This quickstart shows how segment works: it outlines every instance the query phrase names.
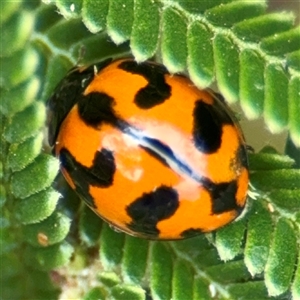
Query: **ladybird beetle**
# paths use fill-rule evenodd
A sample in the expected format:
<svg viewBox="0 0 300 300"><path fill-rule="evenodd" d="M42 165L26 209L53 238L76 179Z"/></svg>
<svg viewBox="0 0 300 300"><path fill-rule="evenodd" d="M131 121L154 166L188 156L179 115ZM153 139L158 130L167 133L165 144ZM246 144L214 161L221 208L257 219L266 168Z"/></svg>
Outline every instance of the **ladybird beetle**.
<svg viewBox="0 0 300 300"><path fill-rule="evenodd" d="M109 59L85 68L75 68L61 81L48 102L49 144L54 147L53 151L60 161L62 173L69 184L94 212L114 227L134 236L152 239L180 239L215 230L234 220L242 211L245 205L248 185L248 171L247 148L240 128L226 105L219 95L209 91L197 89L189 79L182 75L170 75L163 65L149 61L138 63L130 58L114 60Z"/></svg>

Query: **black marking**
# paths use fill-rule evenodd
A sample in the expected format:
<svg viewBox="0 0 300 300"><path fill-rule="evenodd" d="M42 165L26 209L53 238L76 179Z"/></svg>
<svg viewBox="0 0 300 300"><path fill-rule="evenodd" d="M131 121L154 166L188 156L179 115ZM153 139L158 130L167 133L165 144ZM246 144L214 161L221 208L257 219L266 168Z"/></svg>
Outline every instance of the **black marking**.
<svg viewBox="0 0 300 300"><path fill-rule="evenodd" d="M241 164L241 166L242 166L248 170L249 166L248 161L248 157L246 148L242 143L237 150L236 155L238 160Z"/></svg>
<svg viewBox="0 0 300 300"><path fill-rule="evenodd" d="M83 200L90 206L95 207L92 196L89 193L89 189L90 185L104 188L113 185L113 179L116 169L114 158L112 152L108 150L104 149L97 151L94 158L92 167L89 168L77 162L75 158L67 149L64 148L60 150L59 158L62 166L67 172L72 179L76 187L76 191Z"/></svg>
<svg viewBox="0 0 300 300"><path fill-rule="evenodd" d="M71 109L78 101L80 96L93 79L95 74L95 66L98 71L102 69L110 63L111 59L106 60L83 70L77 67L71 69L67 75L57 86L52 96L48 99L47 104L48 111L47 114L48 118L47 122L48 128L48 141L51 147L53 146L56 140L61 124Z"/></svg>
<svg viewBox="0 0 300 300"><path fill-rule="evenodd" d="M149 109L157 105L161 104L170 97L171 93L171 87L166 83L164 75L169 73L168 72L165 67L149 62L145 62L139 64L133 60L126 60L119 65L119 68L126 71L134 74L138 74L144 77L148 82L147 86L139 90L136 95L134 101L136 105L140 108L145 109Z"/></svg>
<svg viewBox="0 0 300 300"><path fill-rule="evenodd" d="M159 235L159 231L156 226L159 221L170 218L176 211L179 206L179 201L177 192L173 188L165 186L161 186L154 191L149 193L144 193L140 198L136 199L133 203L128 206L126 210L128 214L132 219L132 222L128 226L132 231L139 232L146 236L154 238Z"/></svg>
<svg viewBox="0 0 300 300"><path fill-rule="evenodd" d="M203 101L199 100L195 103L195 107L193 113L194 120L193 129L193 135L195 146L198 150L202 152L207 154L216 152L219 148L221 144L222 138L222 129L223 125L228 124L234 124L234 123L231 117L227 112L225 108L219 101L215 101L213 105L208 104Z"/></svg>
<svg viewBox="0 0 300 300"><path fill-rule="evenodd" d="M204 232L200 229L191 228L189 229L188 229L182 232L180 235L182 238L188 238L193 237L202 233Z"/></svg>
<svg viewBox="0 0 300 300"><path fill-rule="evenodd" d="M212 200L212 214L219 214L230 211L235 210L240 211L238 210L242 210L242 208L238 205L236 201L237 183L234 179L234 181L216 184L212 182L208 179L203 178L202 181L204 187L206 188L210 195Z"/></svg>
<svg viewBox="0 0 300 300"><path fill-rule="evenodd" d="M80 94L78 101L78 108L80 116L85 122L87 124L93 127L99 127L103 122L108 123L114 125L117 123L118 118L117 118L113 109L114 103L114 99L108 95L104 93L96 92L92 92L85 96Z"/></svg>

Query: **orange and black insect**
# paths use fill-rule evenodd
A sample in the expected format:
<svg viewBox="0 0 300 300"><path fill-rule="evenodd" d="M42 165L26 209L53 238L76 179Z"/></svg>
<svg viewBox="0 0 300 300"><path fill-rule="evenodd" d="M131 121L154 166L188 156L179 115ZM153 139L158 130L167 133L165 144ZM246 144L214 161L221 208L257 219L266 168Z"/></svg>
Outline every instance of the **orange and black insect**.
<svg viewBox="0 0 300 300"><path fill-rule="evenodd" d="M242 211L245 205L248 186L248 166L246 145L241 131L228 108L220 96L209 91L197 89L188 78L181 75L170 75L164 66L150 61L138 63L131 59L113 60L109 59L89 67L73 69L58 86L48 103L49 111L49 142L61 163L61 169L68 183L87 204L102 218L117 228L136 236L153 239L180 239L215 230L235 219Z"/></svg>

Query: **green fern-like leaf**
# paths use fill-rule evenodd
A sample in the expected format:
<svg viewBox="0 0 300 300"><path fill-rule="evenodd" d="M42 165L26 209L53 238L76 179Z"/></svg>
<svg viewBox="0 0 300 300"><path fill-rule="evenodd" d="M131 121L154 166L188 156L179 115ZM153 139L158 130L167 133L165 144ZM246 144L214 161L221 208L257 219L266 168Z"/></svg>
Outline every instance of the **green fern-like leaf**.
<svg viewBox="0 0 300 300"><path fill-rule="evenodd" d="M60 285L60 297L80 297L84 299L188 299L267 299L300 298L299 230L300 218L300 173L293 159L266 149L260 153L250 155L251 186L250 193L255 199L249 198L247 212L241 219L214 233L176 242L152 242L128 236L113 230L86 207L79 205L78 199L59 177L52 183L58 171L58 161L50 156L47 144L43 141L46 116L46 101L61 78L75 64L88 64L104 58L132 55L140 62L154 56L172 72L186 72L200 89L217 83L219 89L229 103L239 102L248 118L253 119L263 116L267 127L274 133L288 128L291 140L287 149L299 164L300 128L299 116L300 106L300 27L294 28L294 16L288 12L266 13L266 1L219 0L215 1L163 0L88 0L57 0L48 5L35 1L22 0L1 2L1 16L0 85L1 151L0 156L1 258L4 262L1 275L2 299L17 299L58 299L58 291L52 283ZM75 281L79 284L73 292L71 286Z"/></svg>
<svg viewBox="0 0 300 300"><path fill-rule="evenodd" d="M39 73L40 57L37 49L29 41L36 22L35 11L39 2L5 1L1 5L1 56L0 81L1 97L0 101L1 135L1 203L2 207L1 212L1 265L6 266L1 274L1 287L6 286L1 292L1 297L8 299L57 298L57 290L50 280L48 272L37 271L37 269L49 269L60 266L69 261L72 251L72 246L63 241L69 231L70 222L65 215L53 214L60 195L50 187L58 171L58 161L48 154L41 153L43 136L42 132L46 117L46 111L45 104L39 100L42 83L42 78ZM33 224L44 220L44 231L40 225ZM40 250L41 246L55 245L51 247ZM54 233L50 228L56 228Z"/></svg>

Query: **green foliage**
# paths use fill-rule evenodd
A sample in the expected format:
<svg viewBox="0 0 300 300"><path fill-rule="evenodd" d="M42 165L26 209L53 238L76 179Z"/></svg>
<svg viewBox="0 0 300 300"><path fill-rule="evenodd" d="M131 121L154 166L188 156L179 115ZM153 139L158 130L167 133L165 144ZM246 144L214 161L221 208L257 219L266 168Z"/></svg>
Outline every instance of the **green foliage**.
<svg viewBox="0 0 300 300"><path fill-rule="evenodd" d="M153 56L156 52L158 47L158 40L160 32L160 22L159 7L155 3L150 0L136 0L133 9L133 15L134 15L131 33L130 41L131 50L134 56L138 61L142 61ZM125 6L127 1L122 1ZM123 23L123 21L120 22Z"/></svg>
<svg viewBox="0 0 300 300"><path fill-rule="evenodd" d="M134 0L127 0L125 6L123 1L109 1L109 8L107 18L107 32L117 44L121 44L130 38L134 16L133 8L134 8ZM124 22L119 22L119 18L125 20Z"/></svg>
<svg viewBox="0 0 300 300"><path fill-rule="evenodd" d="M12 90L12 88L16 87L20 84L25 82L25 80L29 80L30 76L34 73L37 67L38 61L38 57L36 51L30 46L25 50L27 51L21 50L17 52L13 52L11 56L5 57L0 58L1 67L0 71L1 81L0 83L3 90ZM13 68L10 66L19 66L19 68Z"/></svg>
<svg viewBox="0 0 300 300"><path fill-rule="evenodd" d="M86 245L91 246L96 246L98 242L99 239L102 226L102 221L98 216L94 214L92 210L86 206L85 207L84 205L83 210L81 213L80 223L79 224L80 228L79 230L80 238Z"/></svg>
<svg viewBox="0 0 300 300"><path fill-rule="evenodd" d="M269 255L265 269L265 282L268 289L270 295L275 296L279 295L285 292L289 288L292 278L294 271L294 267L296 262L297 254L297 238L294 230L289 222L283 217L279 219L276 225L272 241L270 247Z"/></svg>
<svg viewBox="0 0 300 300"><path fill-rule="evenodd" d="M17 85L14 89L8 90L4 89L1 98L2 100L0 104L1 110L5 116L11 116L18 112L22 111L28 106L33 103L40 87L40 80L36 77L31 77L19 85Z"/></svg>
<svg viewBox="0 0 300 300"><path fill-rule="evenodd" d="M228 226L224 227L217 231L216 236L216 241L215 239L217 249L219 253L221 259L225 261L230 260L231 260L241 253L241 246L244 234L245 229L245 219L242 220L234 223L233 222L232 226Z"/></svg>
<svg viewBox="0 0 300 300"><path fill-rule="evenodd" d="M168 8L163 11L161 23L162 22L161 36L162 35L161 47L162 51L162 58L164 62L168 64L169 71L173 73L179 72L183 72L186 68L187 56L187 41L181 38L187 35L187 24L181 16L177 11L171 8Z"/></svg>
<svg viewBox="0 0 300 300"><path fill-rule="evenodd" d="M19 171L23 169L33 161L38 155L41 152L43 136L41 132L39 132L36 136L26 139L24 142L20 143L12 143L9 148L9 152L7 158L7 164L9 168L13 171Z"/></svg>
<svg viewBox="0 0 300 300"><path fill-rule="evenodd" d="M1 3L0 90L1 149L0 156L0 194L1 218L0 259L4 262L1 275L1 299L56 299L73 288L67 284L73 277L81 288L80 295L81 299L144 299L149 296L158 299L267 299L300 298L300 253L299 249L300 199L299 147L300 143L300 29L294 27L294 16L288 12L266 13L266 1L243 1L219 0L215 1L163 0L119 0L83 1L57 0L48 5L35 1L20 0ZM237 221L213 233L181 241L165 242L146 241L114 231L86 207L80 207L76 198L58 177L51 186L58 172L59 162L52 157L44 138L46 115L46 101L59 81L74 64L88 64L107 57L122 57L130 54L140 61L156 56L172 72L187 72L197 87L204 88L216 83L228 102L239 102L247 117L253 119L263 116L270 132L278 132L287 127L290 135L286 150L294 159L267 149L257 154L249 155L252 185L246 214ZM57 290L53 283L57 284L62 291Z"/></svg>
<svg viewBox="0 0 300 300"><path fill-rule="evenodd" d="M11 178L11 192L15 197L23 199L40 191L45 189L50 186L54 179L58 171L58 161L48 155L42 154L36 158L34 162L22 170L13 174ZM46 177L41 177L40 174L46 174Z"/></svg>
<svg viewBox="0 0 300 300"><path fill-rule="evenodd" d="M23 227L23 236L26 241L31 245L36 247L43 246L47 246L56 244L64 240L69 231L70 227L70 219L60 213L56 212L49 217L43 221L36 224L32 224Z"/></svg>
<svg viewBox="0 0 300 300"><path fill-rule="evenodd" d="M6 140L11 143L16 142L21 142L37 134L43 125L45 121L45 109L43 104L39 102L36 102L22 111L16 114L9 118L6 125L4 129L3 135Z"/></svg>
<svg viewBox="0 0 300 300"><path fill-rule="evenodd" d="M52 214L57 204L60 194L52 188L50 187L46 189L32 195L24 199L16 199L14 203L14 208L13 206L15 216L21 224L33 224L41 221L45 219Z"/></svg>
<svg viewBox="0 0 300 300"><path fill-rule="evenodd" d="M11 18L6 22L4 26L5 26L11 30L3 30L1 34L2 41L1 54L0 52L1 57L9 56L12 52L16 52L22 48L28 39L32 31L34 23L34 19L29 12L25 11L20 11L13 14ZM17 34L12 36L11 31Z"/></svg>
<svg viewBox="0 0 300 300"><path fill-rule="evenodd" d="M65 242L62 242L45 248L29 246L26 247L23 255L26 263L29 266L34 266L37 270L49 271L59 267L67 263L70 259L73 252L73 249L71 245Z"/></svg>
<svg viewBox="0 0 300 300"><path fill-rule="evenodd" d="M270 242L271 241L273 228L272 223L272 218L268 210L261 202L255 201L252 208L252 218L249 219L247 226L247 232L245 250L244 254L245 256L245 263L249 271L252 275L259 274L263 272L268 258Z"/></svg>
<svg viewBox="0 0 300 300"><path fill-rule="evenodd" d="M35 7L34 2L10 1L4 1L1 5L1 34L0 73L0 110L1 126L0 130L1 138L1 183L0 187L1 195L1 259L3 263L1 267L1 299L52 299L58 297L58 291L50 280L48 272L40 272L35 269L45 269L50 270L68 262L72 251L72 246L64 244L64 239L69 231L70 221L67 217L57 213L53 214L60 195L54 189L50 187L58 171L58 162L48 154L41 153L43 146L43 130L46 118L45 104L38 99L42 88L43 80L40 73L41 61L39 51L30 41L36 20L34 11ZM43 250L40 246L54 245ZM43 221L39 224L31 225Z"/></svg>

